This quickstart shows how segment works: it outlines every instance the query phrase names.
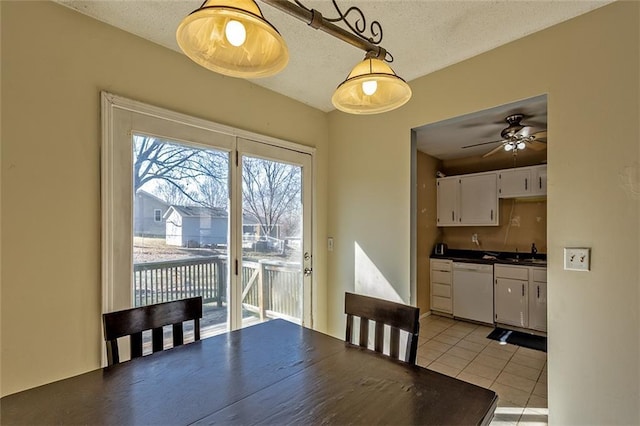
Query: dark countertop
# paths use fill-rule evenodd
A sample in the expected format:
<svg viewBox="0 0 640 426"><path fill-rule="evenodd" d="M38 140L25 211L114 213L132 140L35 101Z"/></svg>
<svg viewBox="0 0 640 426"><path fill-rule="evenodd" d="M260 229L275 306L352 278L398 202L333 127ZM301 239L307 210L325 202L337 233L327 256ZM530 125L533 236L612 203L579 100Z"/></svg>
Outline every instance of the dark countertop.
<svg viewBox="0 0 640 426"><path fill-rule="evenodd" d="M433 252L430 257L436 259L448 259L457 262L463 262L485 264L503 264L527 266L547 267L546 254L542 253L538 253L534 255L530 253L502 252L474 250L448 249L444 255L437 255ZM493 258L483 258L488 256Z"/></svg>

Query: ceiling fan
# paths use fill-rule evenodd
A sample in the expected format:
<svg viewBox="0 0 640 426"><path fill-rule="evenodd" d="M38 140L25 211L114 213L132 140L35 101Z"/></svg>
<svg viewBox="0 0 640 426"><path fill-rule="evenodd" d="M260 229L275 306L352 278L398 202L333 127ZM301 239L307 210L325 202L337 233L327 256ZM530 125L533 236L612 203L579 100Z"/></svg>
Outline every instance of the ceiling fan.
<svg viewBox="0 0 640 426"><path fill-rule="evenodd" d="M501 150L512 152L514 156L519 152L528 147L535 150L542 150L546 148L546 143L547 131L543 130L535 133L529 133L532 127L521 123L524 118L524 114L511 114L504 119L509 126L501 131L501 140L480 143L461 147L464 149L484 145L502 143L482 156L484 158L494 154Z"/></svg>

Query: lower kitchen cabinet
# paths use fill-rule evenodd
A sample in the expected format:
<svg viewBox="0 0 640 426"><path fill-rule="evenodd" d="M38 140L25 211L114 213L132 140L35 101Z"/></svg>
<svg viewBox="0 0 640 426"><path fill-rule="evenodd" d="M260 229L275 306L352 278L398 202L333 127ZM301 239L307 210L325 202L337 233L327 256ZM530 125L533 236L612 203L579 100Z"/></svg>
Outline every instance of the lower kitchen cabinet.
<svg viewBox="0 0 640 426"><path fill-rule="evenodd" d="M495 278L495 314L496 322L524 328L528 328L528 299L527 292L528 282L520 280L504 278Z"/></svg>
<svg viewBox="0 0 640 426"><path fill-rule="evenodd" d="M546 268L531 268L531 279L529 287L529 328L540 331L547 332L547 273Z"/></svg>
<svg viewBox="0 0 640 426"><path fill-rule="evenodd" d="M431 310L434 311L452 314L453 310L452 297L452 261L443 259L430 259L430 266L431 298Z"/></svg>
<svg viewBox="0 0 640 426"><path fill-rule="evenodd" d="M546 268L504 265L495 265L494 271L495 287L495 320L499 323L546 332L547 328L547 289Z"/></svg>

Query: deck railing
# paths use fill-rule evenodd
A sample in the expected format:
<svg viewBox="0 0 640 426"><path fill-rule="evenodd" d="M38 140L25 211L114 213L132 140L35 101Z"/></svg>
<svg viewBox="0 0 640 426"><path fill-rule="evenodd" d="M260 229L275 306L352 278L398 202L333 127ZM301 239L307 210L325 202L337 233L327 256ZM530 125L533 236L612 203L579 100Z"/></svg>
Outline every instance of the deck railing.
<svg viewBox="0 0 640 426"><path fill-rule="evenodd" d="M139 306L201 295L205 303L215 302L219 307L227 303L226 291L227 279L227 256L209 256L182 260L154 262L134 264L134 296L135 306ZM299 321L302 316L302 274L300 270L300 264L268 260L242 261L242 300L244 309L257 315L262 319L266 317L285 317Z"/></svg>

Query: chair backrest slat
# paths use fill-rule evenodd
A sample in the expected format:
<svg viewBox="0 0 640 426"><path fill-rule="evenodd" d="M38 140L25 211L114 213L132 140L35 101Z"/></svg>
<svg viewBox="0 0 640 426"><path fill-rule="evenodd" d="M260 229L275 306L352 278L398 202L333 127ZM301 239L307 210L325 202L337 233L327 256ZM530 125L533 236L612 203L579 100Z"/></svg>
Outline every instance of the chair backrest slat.
<svg viewBox="0 0 640 426"><path fill-rule="evenodd" d="M360 317L360 325L359 346L368 348L369 328L369 321L375 321L374 348L376 352L383 353L385 324L390 326L390 351L389 356L396 359L400 358L399 352L400 342L400 330L407 332L407 346L404 361L415 364L417 355L417 347L419 331L419 308L372 297L349 293L345 293L345 312L347 316L346 335L345 340L349 343L353 343L353 317Z"/></svg>
<svg viewBox="0 0 640 426"><path fill-rule="evenodd" d="M184 344L183 322L194 320L194 340L200 340L200 318L202 318L202 296L128 309L103 314L104 333L107 344L107 356L109 366L120 362L117 339L126 336L130 336L131 358L142 357L143 349L142 331L152 330L152 351L155 352L164 350L163 326L173 325L173 346Z"/></svg>

